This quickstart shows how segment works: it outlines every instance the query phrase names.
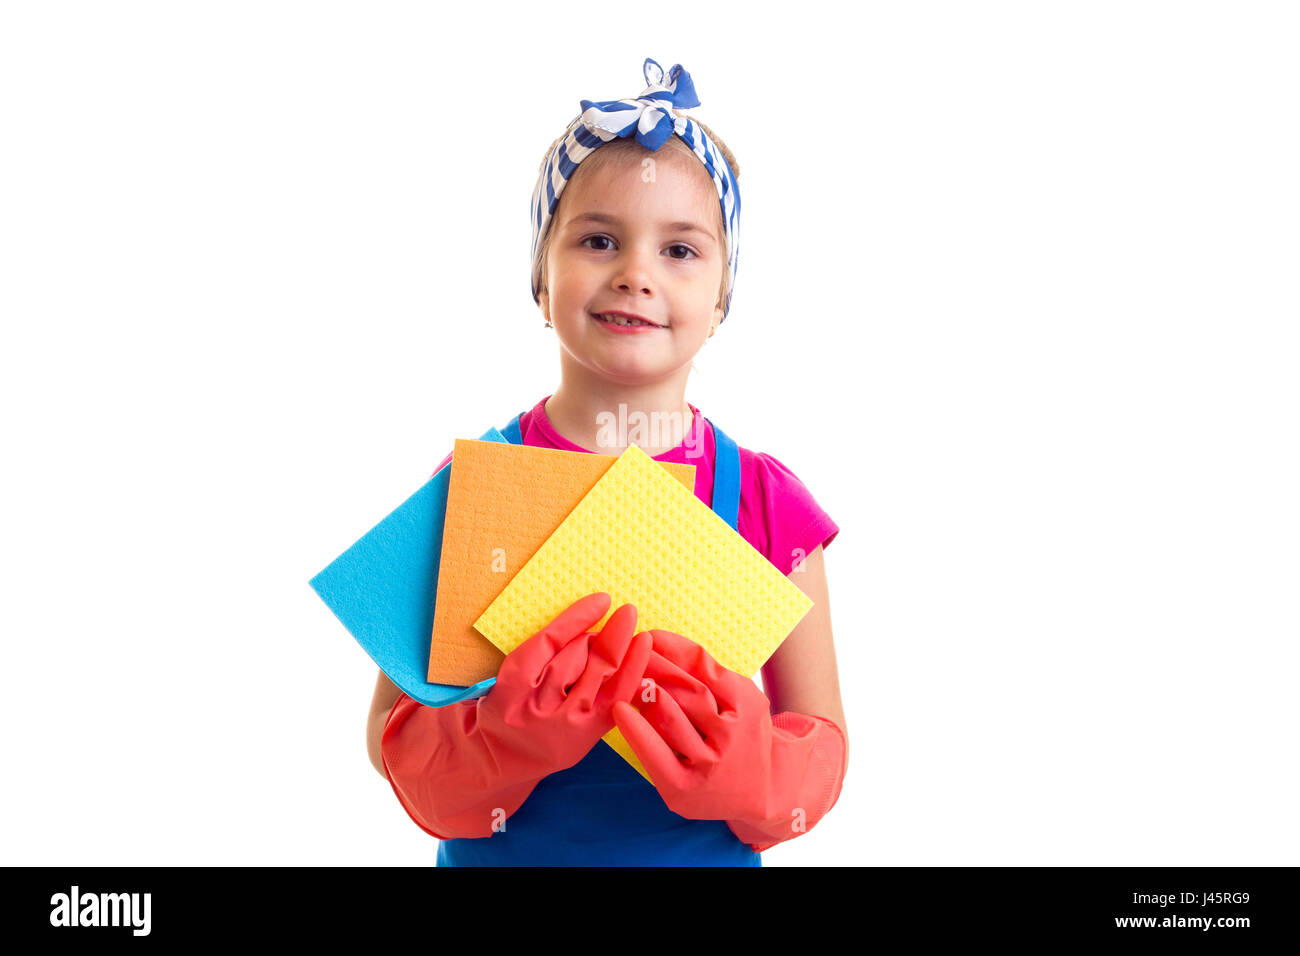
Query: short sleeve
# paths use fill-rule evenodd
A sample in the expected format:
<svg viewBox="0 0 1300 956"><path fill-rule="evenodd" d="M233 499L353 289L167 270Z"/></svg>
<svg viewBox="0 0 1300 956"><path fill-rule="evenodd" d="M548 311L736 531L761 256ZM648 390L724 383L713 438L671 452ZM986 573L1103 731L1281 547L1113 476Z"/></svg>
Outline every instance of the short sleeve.
<svg viewBox="0 0 1300 956"><path fill-rule="evenodd" d="M783 574L789 575L797 561L808 555L820 545L825 549L838 534L838 525L817 502L809 490L795 474L774 456L763 453L754 453L749 501L742 505L742 510L749 510L748 523L763 546L753 542Z"/></svg>

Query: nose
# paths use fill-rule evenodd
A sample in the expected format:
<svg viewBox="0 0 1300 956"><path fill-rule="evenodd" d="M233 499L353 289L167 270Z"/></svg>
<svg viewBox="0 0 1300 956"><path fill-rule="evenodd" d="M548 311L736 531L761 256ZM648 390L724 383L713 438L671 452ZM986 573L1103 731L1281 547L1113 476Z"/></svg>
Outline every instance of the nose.
<svg viewBox="0 0 1300 956"><path fill-rule="evenodd" d="M619 264L612 279L612 287L622 293L633 295L645 294L653 295L653 283L645 252L634 248L628 248L619 258Z"/></svg>

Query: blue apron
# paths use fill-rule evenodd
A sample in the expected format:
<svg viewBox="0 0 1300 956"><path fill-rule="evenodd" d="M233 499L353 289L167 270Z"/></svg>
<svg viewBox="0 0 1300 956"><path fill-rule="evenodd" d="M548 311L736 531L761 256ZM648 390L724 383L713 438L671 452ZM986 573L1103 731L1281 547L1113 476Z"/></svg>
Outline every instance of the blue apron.
<svg viewBox="0 0 1300 956"><path fill-rule="evenodd" d="M535 788L523 805L505 821L503 830L485 838L440 840L437 866L761 866L761 856L736 837L724 821L689 820L668 809L657 789L602 740L576 766L547 776ZM740 466L737 445L710 421L714 431L716 451L712 509L737 531L740 488ZM510 443L522 444L518 415L501 432Z"/></svg>

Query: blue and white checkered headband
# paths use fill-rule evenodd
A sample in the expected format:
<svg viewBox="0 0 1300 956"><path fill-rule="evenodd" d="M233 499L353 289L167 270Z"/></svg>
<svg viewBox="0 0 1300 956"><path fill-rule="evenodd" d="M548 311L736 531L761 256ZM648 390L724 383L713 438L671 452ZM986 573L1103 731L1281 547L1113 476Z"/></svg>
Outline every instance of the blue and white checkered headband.
<svg viewBox="0 0 1300 956"><path fill-rule="evenodd" d="M599 147L618 138L635 137L636 141L651 151L657 151L671 135L678 135L702 162L718 190L729 257L727 267L730 274L729 290L724 306L724 318L729 309L737 271L740 200L738 184L724 156L699 125L689 118L671 116L670 108L687 109L700 105L690 76L680 64L672 66L665 81L662 66L648 57L642 67L648 86L638 97L611 101L580 100L583 112L573 120L541 170L532 199L533 240L532 245L533 270L532 291L535 302L539 294L537 279L541 248L563 189L581 162Z"/></svg>

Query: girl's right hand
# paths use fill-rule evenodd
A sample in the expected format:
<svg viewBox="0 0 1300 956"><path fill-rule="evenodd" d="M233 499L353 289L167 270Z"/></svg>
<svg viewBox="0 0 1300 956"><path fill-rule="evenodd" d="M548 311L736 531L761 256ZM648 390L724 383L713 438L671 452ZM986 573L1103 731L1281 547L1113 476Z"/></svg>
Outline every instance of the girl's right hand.
<svg viewBox="0 0 1300 956"><path fill-rule="evenodd" d="M636 633L636 609L627 603L614 612L598 634L587 630L609 610L611 595L598 591L580 599L506 656L492 689L478 701L478 716L482 729L509 741L512 757L535 761L553 772L576 765L614 725L613 704L630 701L638 691L650 657L653 636L648 632Z"/></svg>

